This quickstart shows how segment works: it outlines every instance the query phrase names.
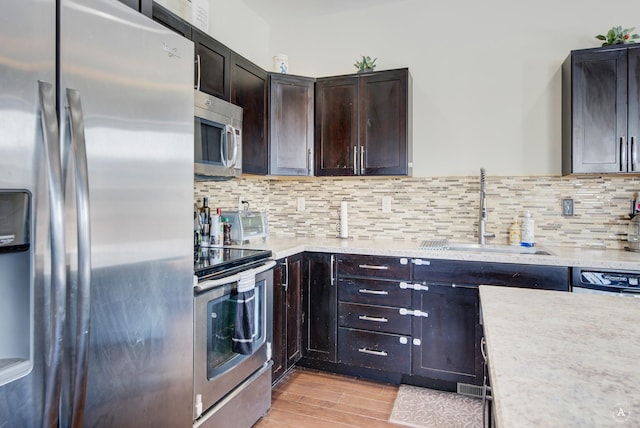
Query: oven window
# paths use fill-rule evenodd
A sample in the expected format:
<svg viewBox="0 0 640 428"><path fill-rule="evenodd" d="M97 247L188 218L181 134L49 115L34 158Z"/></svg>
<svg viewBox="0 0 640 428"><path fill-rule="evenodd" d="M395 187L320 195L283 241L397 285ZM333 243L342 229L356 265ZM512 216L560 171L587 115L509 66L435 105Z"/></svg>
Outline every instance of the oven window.
<svg viewBox="0 0 640 428"><path fill-rule="evenodd" d="M232 339L235 328L235 316L238 303L236 301L237 293L234 289L232 293L208 302L207 347L207 376L209 380L221 373L248 356L235 353L232 349ZM254 340L254 349L258 349L266 338L265 318L266 314L266 301L265 297L266 287L266 280L256 282L255 297L255 308L254 317L255 323L254 330L256 334Z"/></svg>

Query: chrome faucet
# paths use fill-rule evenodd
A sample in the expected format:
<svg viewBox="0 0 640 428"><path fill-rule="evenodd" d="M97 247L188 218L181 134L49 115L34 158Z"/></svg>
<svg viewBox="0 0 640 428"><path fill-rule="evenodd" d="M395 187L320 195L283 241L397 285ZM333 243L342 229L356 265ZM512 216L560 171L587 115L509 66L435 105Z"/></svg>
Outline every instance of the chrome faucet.
<svg viewBox="0 0 640 428"><path fill-rule="evenodd" d="M495 237L495 233L487 233L485 229L486 227L487 214L486 205L485 173L485 169L481 167L480 172L480 200L479 221L479 225L478 242L481 246L486 244L486 238L491 238Z"/></svg>

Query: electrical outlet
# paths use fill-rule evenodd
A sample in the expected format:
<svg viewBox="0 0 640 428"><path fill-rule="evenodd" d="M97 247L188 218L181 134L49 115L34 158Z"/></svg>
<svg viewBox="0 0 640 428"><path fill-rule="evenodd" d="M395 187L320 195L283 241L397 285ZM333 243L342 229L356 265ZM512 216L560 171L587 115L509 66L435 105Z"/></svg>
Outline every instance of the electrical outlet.
<svg viewBox="0 0 640 428"><path fill-rule="evenodd" d="M391 208L392 198L388 196L384 196L383 198L382 196L382 212L386 213L390 213L391 212Z"/></svg>
<svg viewBox="0 0 640 428"><path fill-rule="evenodd" d="M566 199L562 199L562 215L565 216L573 216L574 214L574 208L573 199L569 198L564 198Z"/></svg>
<svg viewBox="0 0 640 428"><path fill-rule="evenodd" d="M297 211L305 211L305 198L303 197L298 197L297 200Z"/></svg>

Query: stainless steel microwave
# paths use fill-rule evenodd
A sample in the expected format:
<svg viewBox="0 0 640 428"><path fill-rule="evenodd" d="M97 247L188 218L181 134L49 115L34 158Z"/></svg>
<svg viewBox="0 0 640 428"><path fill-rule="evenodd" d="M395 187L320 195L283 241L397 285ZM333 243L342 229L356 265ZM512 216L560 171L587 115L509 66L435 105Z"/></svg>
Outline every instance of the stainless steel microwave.
<svg viewBox="0 0 640 428"><path fill-rule="evenodd" d="M224 180L239 176L242 172L242 125L243 109L226 101L196 90L194 99L195 105L194 141L195 157L194 173L196 181L213 180Z"/></svg>

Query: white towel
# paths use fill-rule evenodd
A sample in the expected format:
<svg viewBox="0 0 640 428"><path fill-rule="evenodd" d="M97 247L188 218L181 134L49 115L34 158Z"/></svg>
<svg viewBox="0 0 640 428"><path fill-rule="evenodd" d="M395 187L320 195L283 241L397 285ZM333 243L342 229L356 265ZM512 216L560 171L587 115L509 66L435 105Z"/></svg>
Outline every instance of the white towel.
<svg viewBox="0 0 640 428"><path fill-rule="evenodd" d="M246 292L255 289L255 274L252 270L244 272L239 273L239 276L237 289L238 293Z"/></svg>

